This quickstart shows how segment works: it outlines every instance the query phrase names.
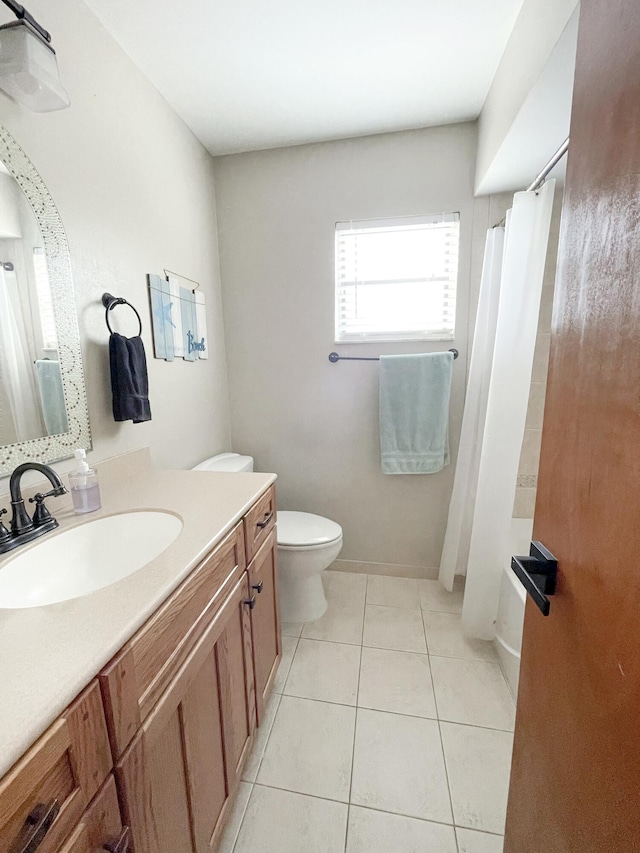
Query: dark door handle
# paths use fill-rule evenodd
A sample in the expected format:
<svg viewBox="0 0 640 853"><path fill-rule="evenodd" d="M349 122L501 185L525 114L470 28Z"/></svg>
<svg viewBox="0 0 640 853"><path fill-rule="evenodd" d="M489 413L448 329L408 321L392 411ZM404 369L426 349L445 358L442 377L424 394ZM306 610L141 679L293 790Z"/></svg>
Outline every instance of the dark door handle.
<svg viewBox="0 0 640 853"><path fill-rule="evenodd" d="M20 834L11 847L8 853L35 853L55 820L60 810L59 802L55 799L45 803L39 803L28 816Z"/></svg>
<svg viewBox="0 0 640 853"><path fill-rule="evenodd" d="M128 826L124 826L121 833L118 837L105 842L103 849L112 853L126 853L129 847L130 835L129 828Z"/></svg>
<svg viewBox="0 0 640 853"><path fill-rule="evenodd" d="M511 567L514 572L544 616L549 615L550 605L548 597L555 594L556 588L558 563L555 557L539 542L535 541L531 543L530 556L513 556L511 562Z"/></svg>
<svg viewBox="0 0 640 853"><path fill-rule="evenodd" d="M262 521L257 523L257 527L264 529L269 523L273 517L273 511L266 513Z"/></svg>
<svg viewBox="0 0 640 853"><path fill-rule="evenodd" d="M255 606L256 602L256 597L254 594L250 599L244 600L244 604L248 606L250 610L253 610Z"/></svg>
<svg viewBox="0 0 640 853"><path fill-rule="evenodd" d="M252 585L252 589L257 590L255 591L259 594L262 592L264 584L263 581L261 581L257 584Z"/></svg>

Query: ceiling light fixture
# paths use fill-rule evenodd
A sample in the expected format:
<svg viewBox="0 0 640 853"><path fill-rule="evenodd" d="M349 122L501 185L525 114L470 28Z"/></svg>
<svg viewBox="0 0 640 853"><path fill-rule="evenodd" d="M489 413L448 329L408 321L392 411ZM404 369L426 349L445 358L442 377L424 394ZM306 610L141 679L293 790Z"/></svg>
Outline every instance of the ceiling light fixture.
<svg viewBox="0 0 640 853"><path fill-rule="evenodd" d="M51 36L30 14L24 7L12 0L1 0L15 15L19 20L0 26L0 89L16 101L36 112L46 112L64 109L70 105L70 99L59 77L56 55L51 43Z"/></svg>

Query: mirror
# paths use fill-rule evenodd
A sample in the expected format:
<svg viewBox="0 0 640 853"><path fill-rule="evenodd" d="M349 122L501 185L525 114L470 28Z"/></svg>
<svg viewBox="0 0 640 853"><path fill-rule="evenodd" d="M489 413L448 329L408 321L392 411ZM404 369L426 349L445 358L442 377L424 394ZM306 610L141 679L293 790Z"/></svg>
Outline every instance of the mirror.
<svg viewBox="0 0 640 853"><path fill-rule="evenodd" d="M78 446L90 450L91 441L68 246L62 223L52 198L30 160L4 128L0 128L0 474L10 473L17 464L28 459L48 463L69 457Z"/></svg>

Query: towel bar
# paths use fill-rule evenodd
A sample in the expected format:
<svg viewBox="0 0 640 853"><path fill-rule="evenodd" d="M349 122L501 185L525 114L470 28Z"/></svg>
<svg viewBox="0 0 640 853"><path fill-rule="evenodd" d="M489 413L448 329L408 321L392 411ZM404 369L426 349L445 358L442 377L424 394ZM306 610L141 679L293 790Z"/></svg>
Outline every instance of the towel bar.
<svg viewBox="0 0 640 853"><path fill-rule="evenodd" d="M328 358L331 363L335 363L341 360L379 361L381 357L352 357L342 356L335 352L331 352L328 357ZM454 348L450 348L449 352L453 353L454 360L458 358L459 354L458 350Z"/></svg>

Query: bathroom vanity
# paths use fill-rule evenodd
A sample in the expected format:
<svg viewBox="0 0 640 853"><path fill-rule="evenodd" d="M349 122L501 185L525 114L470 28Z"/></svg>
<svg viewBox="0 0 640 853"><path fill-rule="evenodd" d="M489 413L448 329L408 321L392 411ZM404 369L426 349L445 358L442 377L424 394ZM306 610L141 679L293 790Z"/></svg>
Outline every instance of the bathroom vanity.
<svg viewBox="0 0 640 853"><path fill-rule="evenodd" d="M0 853L94 853L99 850L142 853L199 853L215 851L280 662L281 644L277 592L274 476L258 474L232 475L174 471L147 471L146 476L130 476L129 504L149 505L147 494L172 482L172 507L184 521L183 532L161 556L126 580L84 598L47 608L0 612L0 637L34 626L33 615L39 610L45 621L64 618L67 643L69 630L95 628L94 633L76 635L77 656L59 662L62 688L69 690L69 671L83 688L65 709L45 719L61 696L53 696L53 681L43 678L40 688L51 692L51 706L42 695L22 690L15 679L18 668L1 662L4 710L0 711L0 754L4 776L0 781ZM4 765L21 738L19 712L38 717L42 734L11 767ZM45 632L40 639L47 648L31 664L35 682L43 660L56 661ZM170 563L180 555L185 562L169 581ZM110 502L103 480L103 512L108 515ZM113 627L112 648L109 652L108 623ZM139 602L143 617L130 618Z"/></svg>

